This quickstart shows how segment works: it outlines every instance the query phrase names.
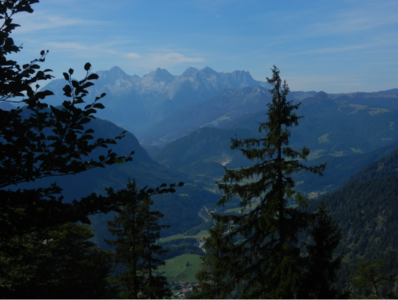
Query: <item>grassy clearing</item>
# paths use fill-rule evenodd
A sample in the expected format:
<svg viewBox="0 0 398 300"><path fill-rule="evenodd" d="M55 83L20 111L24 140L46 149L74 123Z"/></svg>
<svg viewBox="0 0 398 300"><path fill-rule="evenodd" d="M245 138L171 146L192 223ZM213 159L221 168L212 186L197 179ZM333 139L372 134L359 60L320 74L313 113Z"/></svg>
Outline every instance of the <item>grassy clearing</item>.
<svg viewBox="0 0 398 300"><path fill-rule="evenodd" d="M240 213L241 211L241 207L237 207L239 208L233 208L225 210L224 213L233 213L235 212Z"/></svg>
<svg viewBox="0 0 398 300"><path fill-rule="evenodd" d="M244 213L247 213L249 209L250 210L251 210L255 208L259 205L259 202L252 202L250 205L246 206ZM236 212L237 213L241 213L242 208L240 207L236 207L238 208L231 208L224 211L224 213L232 213ZM263 195L265 193L262 193L262 197Z"/></svg>
<svg viewBox="0 0 398 300"><path fill-rule="evenodd" d="M170 236L165 238L161 238L160 240L161 244L162 242L166 242L179 239L184 239L185 237L185 235L183 234L178 234L176 235Z"/></svg>
<svg viewBox="0 0 398 300"><path fill-rule="evenodd" d="M202 240L202 239L210 236L210 234L208 230L201 230L200 232L192 236L188 236L191 238L193 238L197 239Z"/></svg>
<svg viewBox="0 0 398 300"><path fill-rule="evenodd" d="M164 266L160 266L158 270L164 276L167 278L168 282L173 282L177 283L181 280L187 281L189 282L196 281L195 274L199 271L202 260L200 259L201 255L189 254L184 254L165 261L166 265ZM190 263L187 265L188 261Z"/></svg>
<svg viewBox="0 0 398 300"><path fill-rule="evenodd" d="M203 230L201 231L195 235L190 237L193 237L191 238L202 239L206 237L209 237L210 235L209 231L207 230Z"/></svg>

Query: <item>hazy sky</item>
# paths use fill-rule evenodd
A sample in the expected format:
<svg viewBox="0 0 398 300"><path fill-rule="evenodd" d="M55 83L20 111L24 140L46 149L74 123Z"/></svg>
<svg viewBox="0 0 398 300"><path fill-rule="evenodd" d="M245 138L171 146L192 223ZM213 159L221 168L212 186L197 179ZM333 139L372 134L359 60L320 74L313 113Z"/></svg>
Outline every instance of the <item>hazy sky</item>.
<svg viewBox="0 0 398 300"><path fill-rule="evenodd" d="M331 93L364 91L369 92L398 88L398 0L325 1L317 0L312 1L224 0L42 0L33 6L34 14L20 13L14 19L21 27L15 30L13 36L18 45L23 43L23 51L12 57L21 63L31 61L42 49L51 50L43 67L53 69L56 78L63 78L62 73L70 68L74 68L78 78L82 76L84 63L89 62L93 65L93 71L107 70L116 65L120 67L128 74L142 76L159 67L167 69L172 75L179 75L191 66L199 69L208 66L219 72L230 72L236 70L248 70L255 79L265 81L266 76L271 76L270 68L275 65L281 69L281 75L294 91L323 91Z"/></svg>

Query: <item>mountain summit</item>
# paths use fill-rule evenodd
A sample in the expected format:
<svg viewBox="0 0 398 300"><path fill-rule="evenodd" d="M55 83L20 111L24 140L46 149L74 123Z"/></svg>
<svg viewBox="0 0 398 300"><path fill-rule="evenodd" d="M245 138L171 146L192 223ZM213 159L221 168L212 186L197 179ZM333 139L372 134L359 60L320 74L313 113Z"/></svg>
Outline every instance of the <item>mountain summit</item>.
<svg viewBox="0 0 398 300"><path fill-rule="evenodd" d="M155 82L164 82L169 83L173 81L175 77L171 74L165 69L157 68L156 70L151 72L143 77L142 80L151 80Z"/></svg>
<svg viewBox="0 0 398 300"><path fill-rule="evenodd" d="M129 76L120 68L116 66L108 70L96 72L100 78L89 91L92 98L105 92L107 96L102 100L107 109L98 112L98 117L109 120L135 134L139 137L151 127L168 117L178 110L186 106L211 99L229 89L239 89L259 85L265 86L265 83L254 80L248 71L235 71L231 73L218 72L208 67L199 70L195 68L189 68L181 75L172 75L165 69L158 68L142 77L135 75ZM53 91L55 95L49 99L52 105L60 105L63 99L62 89L65 84L64 80L53 80L45 88Z"/></svg>

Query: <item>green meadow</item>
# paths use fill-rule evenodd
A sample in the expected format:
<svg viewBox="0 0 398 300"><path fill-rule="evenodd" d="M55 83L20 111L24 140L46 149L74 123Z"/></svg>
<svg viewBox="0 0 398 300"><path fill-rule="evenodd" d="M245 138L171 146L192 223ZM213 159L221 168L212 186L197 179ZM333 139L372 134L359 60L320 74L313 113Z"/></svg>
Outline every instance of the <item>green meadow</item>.
<svg viewBox="0 0 398 300"><path fill-rule="evenodd" d="M160 266L158 270L159 274L166 277L169 282L173 282L177 283L181 280L187 281L189 282L196 281L195 274L199 271L202 260L200 259L201 255L189 254L184 254L165 261L166 265L164 266Z"/></svg>

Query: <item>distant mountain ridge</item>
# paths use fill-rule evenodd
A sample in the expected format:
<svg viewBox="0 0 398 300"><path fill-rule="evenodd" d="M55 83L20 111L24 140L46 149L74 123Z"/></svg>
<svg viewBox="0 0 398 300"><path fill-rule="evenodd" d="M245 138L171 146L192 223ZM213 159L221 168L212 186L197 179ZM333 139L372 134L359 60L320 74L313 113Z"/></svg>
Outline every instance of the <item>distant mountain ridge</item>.
<svg viewBox="0 0 398 300"><path fill-rule="evenodd" d="M127 74L119 67L114 67L109 70L98 71L99 78L89 90L90 94L87 100L104 92L108 95L101 100L107 109L98 112L98 117L108 120L134 133L144 146L163 146L172 141L187 135L194 130L207 126L220 127L248 114L266 109L266 103L271 99L267 83L254 80L248 71L234 71L230 73L217 72L208 67L199 70L195 68L189 68L179 76L172 75L167 70L159 68L141 77L135 75L131 76ZM349 105L357 105L369 107L383 107L391 110L398 110L398 88L386 91L370 93L318 94L314 91L302 92L291 92L287 98L296 102L302 101L303 105L311 103L316 106L320 101L343 102ZM62 89L65 84L65 80L54 80L44 87L53 91L56 95L48 98L51 105L58 105L63 101ZM315 95L318 99L312 99Z"/></svg>
<svg viewBox="0 0 398 300"><path fill-rule="evenodd" d="M226 90L212 99L186 106L178 110L149 129L144 135L141 140L143 144L153 144L163 146L173 141L183 137L200 128L205 127L219 127L226 123L248 114L256 112L261 108L264 109L271 100L271 96L268 90L261 86L255 86L239 89L232 89Z"/></svg>
<svg viewBox="0 0 398 300"><path fill-rule="evenodd" d="M324 179L314 180L304 176L297 181L303 181L306 192L318 191L327 193L343 183L338 177L348 178L337 173L346 170L338 164L349 164L351 157L369 153L398 139L397 121L398 117L398 111L377 107L372 107L336 101L322 91L313 96L303 100L297 114L304 117L299 120L299 126L291 128L291 135L290 144L293 149L300 149L304 146L308 147L311 152L308 160L315 160L319 163L330 161L336 164L330 173L334 175ZM162 132L172 134L174 127L177 133L189 129L192 124L198 128L187 135L167 144L157 155L155 159L162 164L188 173L192 175L206 175L214 178L221 177L224 173L223 165L229 168L246 167L254 163L243 159L240 151L230 149L230 139L235 136L239 138L264 137L264 133L258 132L259 122L266 122L266 104L271 100L263 96L256 105L263 108L257 112L244 114L236 118L228 118L228 112L234 111L226 108L229 98L223 102L226 109L223 116L213 115L217 110L214 104L218 98L198 103L195 110L189 111L193 106L184 108L180 119L178 114L174 113L174 123L168 124L164 123ZM357 166L348 171L352 174L365 164L370 163L375 155L365 159L353 158ZM202 123L194 116L203 112L209 112L201 119ZM252 87L235 91L262 89L261 87ZM208 116L216 121L209 125ZM178 132L178 123L183 128ZM317 182L320 187L315 187L313 182ZM243 105L233 108L239 110ZM244 97L238 97L243 102Z"/></svg>
<svg viewBox="0 0 398 300"><path fill-rule="evenodd" d="M236 71L229 73L217 72L208 67L202 69L188 68L182 75L174 76L164 69L158 68L141 78L137 75L131 76L118 67L114 67L106 71L98 71L99 78L89 90L91 98L104 92L108 95L102 100L107 109L98 113L98 117L109 120L133 133L139 137L149 128L169 116L174 112L185 106L210 99L228 89L238 89L256 85L265 86L264 82L254 80L248 71ZM62 89L65 84L65 80L54 80L43 88L54 91L55 95L47 100L53 105L58 105L62 103Z"/></svg>

